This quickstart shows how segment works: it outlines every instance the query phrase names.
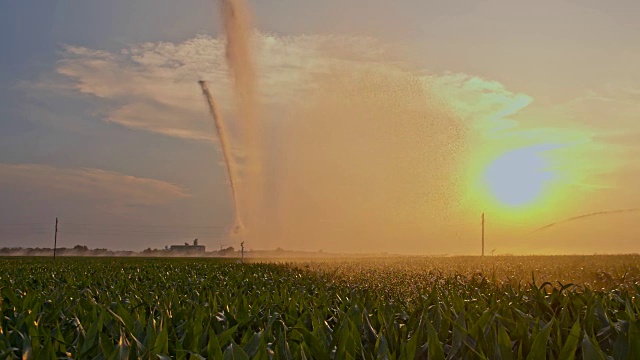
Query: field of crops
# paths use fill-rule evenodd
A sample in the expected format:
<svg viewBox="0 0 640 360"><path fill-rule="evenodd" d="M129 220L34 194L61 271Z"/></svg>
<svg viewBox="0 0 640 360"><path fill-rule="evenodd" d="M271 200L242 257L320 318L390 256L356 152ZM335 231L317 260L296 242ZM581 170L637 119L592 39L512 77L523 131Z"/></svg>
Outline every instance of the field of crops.
<svg viewBox="0 0 640 360"><path fill-rule="evenodd" d="M628 359L640 357L640 256L448 258L395 258L343 259L311 262L242 264L214 259L115 259L64 258L56 260L36 258L0 258L0 359L60 359L138 359L455 359Z"/></svg>

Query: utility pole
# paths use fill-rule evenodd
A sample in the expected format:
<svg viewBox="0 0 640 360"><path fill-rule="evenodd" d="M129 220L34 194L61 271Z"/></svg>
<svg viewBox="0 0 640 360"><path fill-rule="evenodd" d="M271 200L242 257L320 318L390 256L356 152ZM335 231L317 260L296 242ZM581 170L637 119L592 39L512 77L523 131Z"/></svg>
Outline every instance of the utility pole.
<svg viewBox="0 0 640 360"><path fill-rule="evenodd" d="M482 255L484 258L485 238L485 213L482 213L482 218L481 216L482 222Z"/></svg>
<svg viewBox="0 0 640 360"><path fill-rule="evenodd" d="M56 217L55 225L54 242L54 247L53 258L55 262L56 256L57 243L58 225L58 218Z"/></svg>
<svg viewBox="0 0 640 360"><path fill-rule="evenodd" d="M245 241L241 242L241 262L244 263L244 242Z"/></svg>

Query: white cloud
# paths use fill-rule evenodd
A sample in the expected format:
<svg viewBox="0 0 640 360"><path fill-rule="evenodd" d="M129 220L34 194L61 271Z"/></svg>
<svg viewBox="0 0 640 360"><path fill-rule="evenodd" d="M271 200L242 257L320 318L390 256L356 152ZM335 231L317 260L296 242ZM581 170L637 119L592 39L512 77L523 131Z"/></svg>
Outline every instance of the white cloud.
<svg viewBox="0 0 640 360"><path fill-rule="evenodd" d="M233 104L225 59L224 39L199 36L180 44L164 43L145 43L133 45L117 53L112 53L80 47L67 46L57 69L58 73L74 80L74 88L79 92L115 102L115 109L106 116L106 120L131 128L146 130L170 136L201 140L212 139L208 115L196 81L202 79L209 81L212 92L227 113ZM382 46L373 46L374 40L365 38L301 36L297 37L281 37L270 35L258 35L256 39L257 53L257 64L259 68L261 99L266 104L286 104L300 97L302 91L310 86L309 80L312 73L322 72L341 63L365 60L372 62L383 50Z"/></svg>
<svg viewBox="0 0 640 360"><path fill-rule="evenodd" d="M508 118L533 103L533 98L525 94L518 94L510 91L501 83L465 74L446 74L438 76L427 76L426 81L429 87L433 90L433 94L445 101L456 115L466 120L470 124L479 129L495 131L507 129L517 126L518 122Z"/></svg>
<svg viewBox="0 0 640 360"><path fill-rule="evenodd" d="M65 47L57 72L73 80L73 87L79 92L95 96L111 103L111 110L104 116L105 120L131 128L149 131L169 136L198 140L210 140L215 137L196 80L207 80L225 115L230 115L233 104L230 79L227 75L224 39L199 36L178 44L164 42L134 44L116 53L73 46ZM306 100L309 91L318 87L317 80L321 74L346 72L350 69L367 69L380 73L393 73L404 75L411 73L395 61L385 45L372 38L341 36L282 36L267 34L258 34L254 37L259 78L259 92L264 114L288 109L293 104ZM464 74L422 75L416 72L416 78L422 78L435 97L424 101L436 100L446 104L455 114L481 127L501 128L514 126L513 122L505 119L530 104L532 99L525 95L512 93L499 83Z"/></svg>

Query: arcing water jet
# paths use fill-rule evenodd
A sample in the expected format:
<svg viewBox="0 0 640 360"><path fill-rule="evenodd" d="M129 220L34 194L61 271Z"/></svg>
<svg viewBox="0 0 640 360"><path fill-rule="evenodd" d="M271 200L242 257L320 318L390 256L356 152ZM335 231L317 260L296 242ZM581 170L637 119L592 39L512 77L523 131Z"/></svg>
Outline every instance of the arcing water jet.
<svg viewBox="0 0 640 360"><path fill-rule="evenodd" d="M237 175L235 162L231 153L231 150L224 123L222 118L218 111L215 100L213 98L207 85L206 81L200 80L198 82L202 89L203 94L208 104L209 110L214 122L218 136L220 142L229 180L232 197L235 209L235 225L232 233L238 235L243 229L239 204L237 193Z"/></svg>

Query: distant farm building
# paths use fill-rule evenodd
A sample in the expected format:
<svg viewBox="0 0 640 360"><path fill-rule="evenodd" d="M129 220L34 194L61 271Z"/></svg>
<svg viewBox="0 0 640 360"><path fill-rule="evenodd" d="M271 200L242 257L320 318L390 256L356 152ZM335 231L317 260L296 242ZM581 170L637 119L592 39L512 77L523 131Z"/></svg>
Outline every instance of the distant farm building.
<svg viewBox="0 0 640 360"><path fill-rule="evenodd" d="M204 253L205 251L205 246L203 245L199 245L198 243L198 239L193 240L193 245L186 243L183 245L171 245L170 247L170 251L188 254L200 253Z"/></svg>

